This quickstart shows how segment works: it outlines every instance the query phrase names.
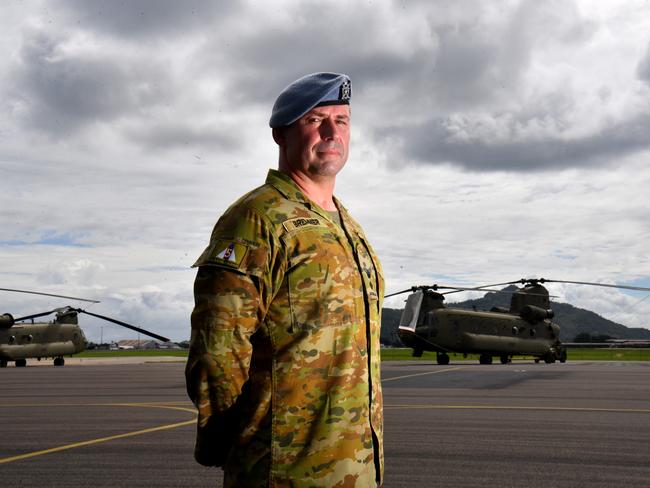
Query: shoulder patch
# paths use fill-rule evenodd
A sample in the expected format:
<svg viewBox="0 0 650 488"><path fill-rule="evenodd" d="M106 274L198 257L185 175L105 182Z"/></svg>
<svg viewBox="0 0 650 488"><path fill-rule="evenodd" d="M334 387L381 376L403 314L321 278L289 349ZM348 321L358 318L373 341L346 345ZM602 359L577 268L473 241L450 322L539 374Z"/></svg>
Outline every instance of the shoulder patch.
<svg viewBox="0 0 650 488"><path fill-rule="evenodd" d="M212 244L209 249L209 255L205 256L204 261L207 263L225 265L235 268L239 268L249 250L249 246L236 241L219 239Z"/></svg>
<svg viewBox="0 0 650 488"><path fill-rule="evenodd" d="M284 228L289 232L309 226L321 226L323 225L319 219L315 218L294 218L284 221L283 224Z"/></svg>

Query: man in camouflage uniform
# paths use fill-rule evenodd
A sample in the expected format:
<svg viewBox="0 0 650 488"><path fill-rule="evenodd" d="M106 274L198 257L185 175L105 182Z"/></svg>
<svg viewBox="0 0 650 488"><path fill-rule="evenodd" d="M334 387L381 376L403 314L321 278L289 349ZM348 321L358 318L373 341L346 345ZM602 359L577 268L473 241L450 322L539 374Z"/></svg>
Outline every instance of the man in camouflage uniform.
<svg viewBox="0 0 650 488"><path fill-rule="evenodd" d="M270 122L279 150L279 171L270 170L265 184L237 200L216 223L209 245L198 260L190 351L186 368L187 390L199 412L195 458L203 465L224 467L224 487L372 487L380 485L383 474L382 411L379 344L383 281L380 265L362 230L333 194L335 177L347 160L350 131L350 79L344 74L318 73L301 78L287 87L276 100Z"/></svg>

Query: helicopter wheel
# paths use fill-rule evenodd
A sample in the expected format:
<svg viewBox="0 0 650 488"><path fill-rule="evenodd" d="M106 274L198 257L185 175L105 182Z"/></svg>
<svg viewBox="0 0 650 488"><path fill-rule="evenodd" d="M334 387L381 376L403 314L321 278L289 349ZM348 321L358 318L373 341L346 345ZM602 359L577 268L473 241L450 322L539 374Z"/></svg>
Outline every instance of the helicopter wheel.
<svg viewBox="0 0 650 488"><path fill-rule="evenodd" d="M450 361L448 354L444 353L437 353L437 363L440 365L448 365Z"/></svg>
<svg viewBox="0 0 650 488"><path fill-rule="evenodd" d="M493 360L491 355L487 354L481 354L479 358L479 363L482 364L492 364L492 362Z"/></svg>
<svg viewBox="0 0 650 488"><path fill-rule="evenodd" d="M26 359L19 359L15 361L15 366L18 367L25 367L26 365Z"/></svg>
<svg viewBox="0 0 650 488"><path fill-rule="evenodd" d="M545 363L550 364L555 363L555 361L556 359L554 354L549 352L550 353L546 353L543 358L545 362Z"/></svg>
<svg viewBox="0 0 650 488"><path fill-rule="evenodd" d="M64 358L62 357L56 357L53 362L54 366L63 366L65 363Z"/></svg>
<svg viewBox="0 0 650 488"><path fill-rule="evenodd" d="M560 354L560 356L559 360L561 363L565 363L567 359L567 352L566 350L562 350Z"/></svg>
<svg viewBox="0 0 650 488"><path fill-rule="evenodd" d="M0 368L3 368L7 367L8 363L8 361L6 360L0 360Z"/></svg>
<svg viewBox="0 0 650 488"><path fill-rule="evenodd" d="M501 354L500 359L501 364L507 364L511 362L511 360L509 356L507 355L502 355Z"/></svg>
<svg viewBox="0 0 650 488"><path fill-rule="evenodd" d="M413 350L412 357L422 357L423 353L423 349L415 348Z"/></svg>

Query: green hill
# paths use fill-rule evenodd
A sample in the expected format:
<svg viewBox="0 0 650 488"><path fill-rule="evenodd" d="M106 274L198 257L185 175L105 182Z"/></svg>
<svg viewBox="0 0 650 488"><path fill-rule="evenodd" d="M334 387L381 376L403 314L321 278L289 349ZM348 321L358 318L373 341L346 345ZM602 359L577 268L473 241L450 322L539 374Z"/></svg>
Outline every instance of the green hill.
<svg viewBox="0 0 650 488"><path fill-rule="evenodd" d="M560 339L565 342L572 342L578 334L588 334L592 336L606 335L618 339L650 339L650 330L643 328L630 328L607 319L591 311L579 308L569 304L551 301L551 307L555 313L553 321L561 327ZM497 293L487 293L483 298L454 303L446 303L447 307L471 310L489 310L493 307L509 307L510 301L509 295ZM383 308L381 340L383 344L392 345L398 345L399 341L393 332L397 328L402 310ZM506 291L511 291L516 287L512 286L504 289Z"/></svg>

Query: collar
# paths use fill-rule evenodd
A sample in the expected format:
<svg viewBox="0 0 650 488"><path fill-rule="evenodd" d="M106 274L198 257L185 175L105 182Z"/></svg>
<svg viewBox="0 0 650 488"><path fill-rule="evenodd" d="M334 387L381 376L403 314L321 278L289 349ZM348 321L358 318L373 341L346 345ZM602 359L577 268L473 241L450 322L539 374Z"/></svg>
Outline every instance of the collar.
<svg viewBox="0 0 650 488"><path fill-rule="evenodd" d="M310 205L314 203L305 196L297 185L291 178L289 175L274 169L269 169L265 183L271 185L276 189L286 198L290 200L299 202Z"/></svg>
<svg viewBox="0 0 650 488"><path fill-rule="evenodd" d="M304 195L296 183L292 180L290 176L278 170L273 169L269 169L265 183L272 186L280 192L287 199L305 204L309 208L329 220L331 219L328 213L317 204ZM339 211L343 222L350 223L351 219L347 210L337 198L333 196L334 203Z"/></svg>

